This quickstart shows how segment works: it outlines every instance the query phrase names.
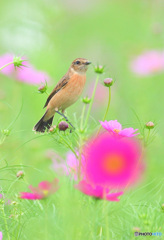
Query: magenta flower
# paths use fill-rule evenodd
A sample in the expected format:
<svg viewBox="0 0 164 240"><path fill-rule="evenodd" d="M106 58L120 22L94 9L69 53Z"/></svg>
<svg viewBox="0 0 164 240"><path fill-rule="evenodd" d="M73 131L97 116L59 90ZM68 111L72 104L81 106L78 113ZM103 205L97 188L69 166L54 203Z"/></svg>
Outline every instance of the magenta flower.
<svg viewBox="0 0 164 240"><path fill-rule="evenodd" d="M3 238L2 232L0 232L0 240L4 239Z"/></svg>
<svg viewBox="0 0 164 240"><path fill-rule="evenodd" d="M90 196L101 199L105 199L109 201L119 201L118 197L122 195L124 193L122 192L112 193L108 193L111 191L107 188L105 188L105 189L100 186L94 186L94 187L86 182L84 179L83 181L80 181L76 186L75 184L75 188L76 188L85 194L89 196Z"/></svg>
<svg viewBox="0 0 164 240"><path fill-rule="evenodd" d="M141 76L146 76L163 71L164 71L164 51L150 50L152 51L149 51L145 52L132 61L131 66L132 71L137 74Z"/></svg>
<svg viewBox="0 0 164 240"><path fill-rule="evenodd" d="M121 189L133 184L139 179L142 167L141 158L141 147L138 142L134 139L130 138L117 138L107 133L105 133L98 136L93 140L88 142L84 150L84 154L86 162L86 167L85 165L84 173L86 177L88 183L95 186L99 185L104 188L110 188Z"/></svg>
<svg viewBox="0 0 164 240"><path fill-rule="evenodd" d="M33 200L41 199L45 198L54 193L58 190L59 187L58 182L59 182L57 178L56 178L52 181L54 182L43 181L39 183L38 187L34 187L31 185L29 186L29 190L30 189L32 193L28 192L21 192L20 194L20 198L24 199Z"/></svg>
<svg viewBox="0 0 164 240"><path fill-rule="evenodd" d="M138 129L128 128L126 128L122 130L122 125L116 120L107 121L105 120L104 122L100 121L100 123L104 129L105 128L108 132L111 132L118 135L125 137L132 137L138 135L139 133L134 134L137 130L138 132Z"/></svg>
<svg viewBox="0 0 164 240"><path fill-rule="evenodd" d="M18 67L15 70L14 64L10 64L10 65L2 69L0 72L1 73L17 80L18 81L33 85L38 84L44 83L50 81L50 78L45 72L36 70L28 61L23 61L22 64L24 66ZM7 53L1 56L0 57L0 67L4 66L4 65L9 63L13 61L13 57L12 55ZM25 57L22 59L26 59Z"/></svg>

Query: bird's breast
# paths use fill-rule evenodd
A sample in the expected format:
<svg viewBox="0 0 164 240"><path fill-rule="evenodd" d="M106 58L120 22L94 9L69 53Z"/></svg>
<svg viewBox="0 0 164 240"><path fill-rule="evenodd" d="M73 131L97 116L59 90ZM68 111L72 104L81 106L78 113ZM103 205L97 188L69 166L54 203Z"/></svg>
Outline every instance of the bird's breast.
<svg viewBox="0 0 164 240"><path fill-rule="evenodd" d="M64 88L60 90L57 94L55 94L53 98L52 98L48 107L62 109L64 110L65 109L77 101L82 92L83 91L86 80L86 75L84 75L74 74L70 79L69 81Z"/></svg>

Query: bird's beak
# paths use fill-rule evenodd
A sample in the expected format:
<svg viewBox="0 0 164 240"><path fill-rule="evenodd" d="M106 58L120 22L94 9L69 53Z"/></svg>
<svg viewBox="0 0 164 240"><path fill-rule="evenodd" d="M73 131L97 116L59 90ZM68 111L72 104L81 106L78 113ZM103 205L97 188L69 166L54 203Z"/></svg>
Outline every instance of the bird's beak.
<svg viewBox="0 0 164 240"><path fill-rule="evenodd" d="M84 65L87 65L92 64L90 63L92 62L88 61L84 63L86 64Z"/></svg>

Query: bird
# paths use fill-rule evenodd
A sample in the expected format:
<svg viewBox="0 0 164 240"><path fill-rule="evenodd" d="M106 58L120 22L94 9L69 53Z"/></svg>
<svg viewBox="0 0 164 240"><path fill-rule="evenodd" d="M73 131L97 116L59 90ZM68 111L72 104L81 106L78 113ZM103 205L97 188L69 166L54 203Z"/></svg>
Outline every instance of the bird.
<svg viewBox="0 0 164 240"><path fill-rule="evenodd" d="M64 114L65 109L67 108L76 102L82 93L83 90L85 85L86 79L86 72L88 68L88 67L91 63L90 61L84 58L76 58L71 64L67 72L61 79L57 84L48 97L46 102L43 108L47 107L46 108L46 112L43 116L34 127L33 130L37 132L44 132L51 127L55 113L57 113L61 115L66 119L73 128L73 125L69 122L67 118Z"/></svg>

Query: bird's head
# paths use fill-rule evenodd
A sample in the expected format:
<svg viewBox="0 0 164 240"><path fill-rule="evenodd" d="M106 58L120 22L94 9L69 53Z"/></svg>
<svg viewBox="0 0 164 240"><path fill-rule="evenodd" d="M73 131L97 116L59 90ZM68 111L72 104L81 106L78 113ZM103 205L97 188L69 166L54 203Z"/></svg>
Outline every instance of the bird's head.
<svg viewBox="0 0 164 240"><path fill-rule="evenodd" d="M79 74L83 74L87 71L88 67L91 63L91 62L84 58L78 58L74 60L71 65L71 70L77 72Z"/></svg>

